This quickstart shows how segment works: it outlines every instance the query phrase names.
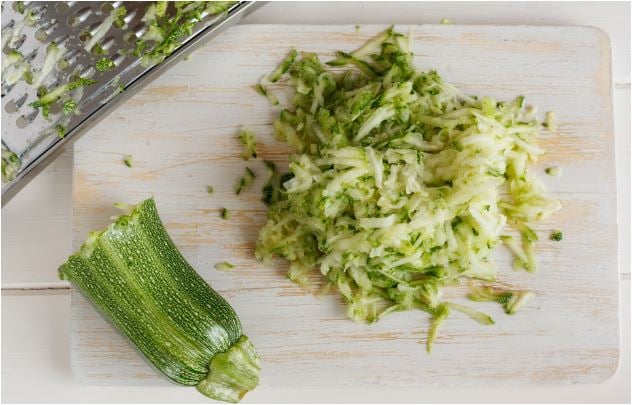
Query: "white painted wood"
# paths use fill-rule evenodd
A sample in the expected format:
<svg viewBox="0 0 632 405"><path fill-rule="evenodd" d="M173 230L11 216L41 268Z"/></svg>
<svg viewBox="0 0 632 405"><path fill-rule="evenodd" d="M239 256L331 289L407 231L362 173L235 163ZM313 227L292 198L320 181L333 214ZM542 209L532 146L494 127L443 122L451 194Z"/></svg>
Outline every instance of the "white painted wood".
<svg viewBox="0 0 632 405"><path fill-rule="evenodd" d="M630 175L632 155L631 152L631 121L629 116L631 109L630 87L626 89L616 90L614 95L615 117L615 130L617 134L621 134L621 136L615 136L615 151L617 166L617 186L619 234L619 244L620 272L629 278L631 270L630 267L631 248L630 237L630 226L631 222L630 209L632 205L629 191L625 191L630 185Z"/></svg>
<svg viewBox="0 0 632 405"><path fill-rule="evenodd" d="M362 2L351 1L329 2L325 5L317 1L283 2L276 1L268 4L244 19L243 24L255 23L310 24L437 24L444 18L449 18L454 24L493 25L540 25L561 26L576 25L597 27L605 31L611 39L613 54L613 79L615 83L630 83L630 2L583 1L579 2L557 1L420 1L398 2L395 7L393 2L386 1Z"/></svg>
<svg viewBox="0 0 632 405"><path fill-rule="evenodd" d="M57 266L72 253L72 225L71 221L72 203L72 151L66 151L28 185L10 202L2 209L2 288L10 287L19 288L35 286L42 283L59 286L68 286L67 282L58 281Z"/></svg>
<svg viewBox="0 0 632 405"><path fill-rule="evenodd" d="M539 245L540 271L535 275L503 271L501 281L536 290L536 300L518 316L506 317L494 305L481 305L497 319L497 325L486 328L456 314L444 326L430 357L417 341L426 337L427 319L423 314L399 313L371 326L352 324L334 295L318 300L283 278L284 264L279 260L276 267L263 266L251 257L256 231L266 216L260 197L261 179L239 199L231 191L244 166L235 134L242 124L252 127L261 143L260 157L282 162L286 149L270 139L271 107L249 87L283 57L289 47L320 52L353 48L383 27L364 27L358 36L353 26L242 26L231 29L196 53L192 59L177 66L112 114L76 145L74 189L75 248L89 231L108 224L114 202L135 202L154 194L160 213L176 243L204 278L231 302L263 358L262 385L268 387L414 387L424 385L465 385L595 383L606 379L616 370L619 350L617 306L618 302L616 195L609 47L605 36L598 30L576 27L517 27L411 26L398 29L412 30L417 63L423 68L437 68L445 78L468 92L508 99L523 94L542 111L555 109L559 122L559 134L545 136L542 143L549 151L539 165L560 164L566 173L562 179L544 178L552 193L563 201L565 210L537 228L543 240ZM79 297L73 294L72 363L77 376L88 384L164 384L102 319ZM213 264L227 259L239 267L229 274L213 271ZM546 241L549 230L563 228L566 240L559 244ZM222 206L235 212L229 223L217 216ZM120 162L124 154L133 154L136 163L130 170ZM261 162L249 162L249 166L263 174ZM506 255L500 255L499 267L509 267ZM204 190L211 183L217 191L210 197Z"/></svg>
<svg viewBox="0 0 632 405"><path fill-rule="evenodd" d="M73 376L70 367L70 347L68 343L70 332L70 298L67 289L64 295L8 295L2 294L2 403L210 403L207 399L198 394L195 390L171 385L159 386L137 386L101 387L84 385ZM500 385L471 387L425 387L421 390L414 387L347 387L343 389L323 389L288 386L274 387L262 385L245 397L245 403L492 403L630 403L630 363L630 327L623 328L621 360L621 366L614 377L600 385L568 385L553 387L509 387ZM622 319L630 319L630 279L622 280L621 299ZM37 381L37 389L33 389L33 381Z"/></svg>

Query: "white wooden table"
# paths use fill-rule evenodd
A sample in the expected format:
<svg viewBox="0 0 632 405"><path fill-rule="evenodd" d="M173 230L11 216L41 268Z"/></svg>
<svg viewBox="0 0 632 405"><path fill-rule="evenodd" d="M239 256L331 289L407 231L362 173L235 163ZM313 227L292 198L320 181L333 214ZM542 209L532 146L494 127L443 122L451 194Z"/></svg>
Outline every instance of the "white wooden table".
<svg viewBox="0 0 632 405"><path fill-rule="evenodd" d="M259 389L247 397L248 402L563 402L630 402L630 55L630 3L450 3L328 3L275 3L267 5L246 19L245 23L341 24L395 23L402 24L436 23L443 18L450 18L455 24L500 24L587 25L600 27L610 35L613 52L613 63L616 149L618 178L622 339L620 368L613 377L601 385L527 388L482 387L478 388L435 388L390 390L332 391L328 392L272 388ZM57 280L56 268L71 252L71 156L68 152L45 171L2 210L2 402L176 402L192 398L177 387L84 387L73 378L70 368L69 324L70 312L68 285Z"/></svg>

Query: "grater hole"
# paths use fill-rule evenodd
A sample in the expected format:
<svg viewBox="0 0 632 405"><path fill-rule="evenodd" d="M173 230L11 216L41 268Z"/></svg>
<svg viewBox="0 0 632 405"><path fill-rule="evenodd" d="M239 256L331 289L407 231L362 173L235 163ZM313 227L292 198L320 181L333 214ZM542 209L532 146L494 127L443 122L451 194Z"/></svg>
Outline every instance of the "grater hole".
<svg viewBox="0 0 632 405"><path fill-rule="evenodd" d="M15 25L15 20L11 19L3 26L2 27L2 32L4 36L5 34L5 30L7 30L13 28Z"/></svg>
<svg viewBox="0 0 632 405"><path fill-rule="evenodd" d="M9 101L5 106L5 111L10 114L13 113L17 112L27 99L28 95L25 93L20 97L16 99Z"/></svg>
<svg viewBox="0 0 632 405"><path fill-rule="evenodd" d="M36 2L34 6L30 8L31 13L37 15L41 16L47 9L48 8L48 4L40 2ZM28 6L28 5L25 1L26 6Z"/></svg>
<svg viewBox="0 0 632 405"><path fill-rule="evenodd" d="M15 20L10 20L9 22L2 27L2 36L6 35L11 36L12 32L8 32L13 28L15 24ZM5 46L2 50L4 54L8 54L11 50L9 46Z"/></svg>
<svg viewBox="0 0 632 405"><path fill-rule="evenodd" d="M15 24L15 20L14 19L10 19L6 24L2 26L2 29L3 31L8 28L12 28Z"/></svg>
<svg viewBox="0 0 632 405"><path fill-rule="evenodd" d="M107 51L114 45L115 41L114 37L109 37L105 39L100 45L103 50Z"/></svg>
<svg viewBox="0 0 632 405"><path fill-rule="evenodd" d="M114 56L113 59L112 58L114 64L118 67L121 65L126 56L122 54L119 53Z"/></svg>
<svg viewBox="0 0 632 405"><path fill-rule="evenodd" d="M26 35L24 34L23 34L15 41L13 49L18 50L24 43L26 39Z"/></svg>
<svg viewBox="0 0 632 405"><path fill-rule="evenodd" d="M50 81L49 79L47 86L46 84L46 93L49 93L54 90L61 85L61 79L57 77L53 77Z"/></svg>
<svg viewBox="0 0 632 405"><path fill-rule="evenodd" d="M70 6L69 7L68 3L62 1L60 2L56 2L56 5L55 5L57 12L61 13L65 13L69 10Z"/></svg>
<svg viewBox="0 0 632 405"><path fill-rule="evenodd" d="M139 38L146 32L147 28L144 24L139 24L135 29L134 27L133 32L137 39L138 38Z"/></svg>
<svg viewBox="0 0 632 405"><path fill-rule="evenodd" d="M69 16L67 22L69 26L74 27L85 21L92 12L92 8L87 7L78 11L76 14Z"/></svg>
<svg viewBox="0 0 632 405"><path fill-rule="evenodd" d="M37 96L40 97L45 94L47 94L56 89L60 84L60 82L58 78L53 78L52 80L50 79L43 85L38 88L37 92Z"/></svg>
<svg viewBox="0 0 632 405"><path fill-rule="evenodd" d="M29 54L24 57L25 61L29 62L29 63L35 59L38 53L39 48L34 48Z"/></svg>
<svg viewBox="0 0 632 405"><path fill-rule="evenodd" d="M90 65L88 65L84 67L79 71L79 76L82 78L90 78L95 75L96 70Z"/></svg>
<svg viewBox="0 0 632 405"><path fill-rule="evenodd" d="M46 42L47 38L48 38L48 34L45 29L41 28L36 31L35 36L36 39L41 42Z"/></svg>
<svg viewBox="0 0 632 405"><path fill-rule="evenodd" d="M20 13L20 11L18 9L18 4L20 4L16 1L12 2L12 7L13 11Z"/></svg>
<svg viewBox="0 0 632 405"><path fill-rule="evenodd" d="M29 9L30 14L33 16L36 21L40 21L42 18L48 7L48 5L44 4L39 4Z"/></svg>
<svg viewBox="0 0 632 405"><path fill-rule="evenodd" d="M25 128L28 124L29 123L26 118L25 116L20 116L16 121L16 126L21 129Z"/></svg>
<svg viewBox="0 0 632 405"><path fill-rule="evenodd" d="M101 26L102 22L98 21L96 21L96 22L89 26L89 27L87 31L91 34L89 35L94 35Z"/></svg>
<svg viewBox="0 0 632 405"><path fill-rule="evenodd" d="M127 24L134 19L135 15L136 17L137 10L134 9L126 15L123 19L126 24Z"/></svg>
<svg viewBox="0 0 632 405"><path fill-rule="evenodd" d="M0 91L1 97L5 97L12 89L15 85L15 83L13 84L8 84L4 81L3 81L1 86L1 90Z"/></svg>
<svg viewBox="0 0 632 405"><path fill-rule="evenodd" d="M133 43L135 42L137 38L135 33L133 32L128 32L124 34L123 39L125 42L129 43Z"/></svg>
<svg viewBox="0 0 632 405"><path fill-rule="evenodd" d="M57 20L53 19L44 24L36 31L35 36L36 39L41 42L46 42L53 31L58 25Z"/></svg>
<svg viewBox="0 0 632 405"><path fill-rule="evenodd" d="M54 104L50 106L50 109L49 114L52 116L60 114L62 111L62 107L61 103L54 103Z"/></svg>
<svg viewBox="0 0 632 405"><path fill-rule="evenodd" d="M100 8L103 13L110 13L114 8L111 3L107 2L104 2L101 6Z"/></svg>
<svg viewBox="0 0 632 405"><path fill-rule="evenodd" d="M52 42L56 43L59 47L68 45L70 38L68 35L63 35L59 37L54 39Z"/></svg>
<svg viewBox="0 0 632 405"><path fill-rule="evenodd" d="M81 51L75 49L66 55L64 59L66 60L68 64L73 65L75 64L78 57L81 53Z"/></svg>
<svg viewBox="0 0 632 405"><path fill-rule="evenodd" d="M85 42L89 40L92 36L89 31L84 31L80 33L79 36L80 41Z"/></svg>
<svg viewBox="0 0 632 405"><path fill-rule="evenodd" d="M56 67L59 71L63 71L67 69L70 65L68 59L64 58L57 62Z"/></svg>
<svg viewBox="0 0 632 405"><path fill-rule="evenodd" d="M40 110L36 109L35 108L32 112L27 115L23 115L19 117L16 121L16 126L21 129L24 128L34 121L37 116Z"/></svg>

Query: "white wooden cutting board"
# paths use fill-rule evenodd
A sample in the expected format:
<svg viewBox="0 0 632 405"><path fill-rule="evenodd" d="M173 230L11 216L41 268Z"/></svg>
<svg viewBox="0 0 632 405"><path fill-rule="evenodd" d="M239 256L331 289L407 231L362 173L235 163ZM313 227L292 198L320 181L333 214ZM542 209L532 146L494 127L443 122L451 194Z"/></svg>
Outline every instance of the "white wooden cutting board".
<svg viewBox="0 0 632 405"><path fill-rule="evenodd" d="M423 69L434 68L467 93L510 99L522 94L542 112L554 109L560 122L557 134L544 134L541 144L548 150L537 169L553 196L561 200L565 208L548 221L537 225L539 270L536 274L511 271L508 253L499 252L500 283L532 289L538 294L517 316L506 316L494 302L475 305L495 317L496 325L484 327L456 312L443 326L430 356L424 349L429 317L420 311L395 314L374 325L358 325L348 320L336 295L314 298L284 277L286 267L282 260L266 267L252 257L258 229L265 219L265 208L260 199L264 170L261 160L247 163L260 175L254 186L237 198L232 189L247 165L239 156L242 148L234 136L243 124L253 129L259 141L258 156L284 164L288 149L271 138L271 121L279 113L250 87L275 66L291 46L329 56L337 49L351 50L385 27L381 26L329 26L253 25L233 27L124 104L75 145L74 179L74 242L77 249L89 231L107 226L116 202L134 203L154 195L161 215L176 244L201 275L234 306L263 360L262 385L296 387L475 385L594 383L607 379L617 368L619 352L616 199L609 40L600 30L585 27L485 26L399 26L398 30L412 35L416 63ZM166 384L78 293L72 292L72 366L76 375L87 384L102 385L137 384ZM561 179L545 176L542 168L555 164L564 168ZM227 260L238 266L228 274L213 270L214 263ZM564 241L557 243L547 240L551 229L564 231ZM233 218L225 222L218 215L222 206L232 210ZM127 153L135 158L131 170L121 163ZM207 194L206 185L213 185L215 194ZM461 290L448 292L448 296L463 295Z"/></svg>

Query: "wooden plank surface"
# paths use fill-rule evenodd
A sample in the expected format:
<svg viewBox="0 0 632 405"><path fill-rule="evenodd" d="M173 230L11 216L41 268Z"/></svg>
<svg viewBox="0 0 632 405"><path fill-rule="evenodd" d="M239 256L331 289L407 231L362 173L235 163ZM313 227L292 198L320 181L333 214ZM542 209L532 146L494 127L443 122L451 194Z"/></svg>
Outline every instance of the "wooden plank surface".
<svg viewBox="0 0 632 405"><path fill-rule="evenodd" d="M236 26L200 50L189 61L179 64L119 109L76 144L74 180L74 244L77 248L89 231L107 225L115 202L135 202L154 194L166 227L189 261L239 312L246 332L256 344L263 359L262 384L273 386L337 387L371 385L389 386L507 384L595 383L604 380L616 370L618 359L618 294L615 174L613 148L610 51L607 39L598 29L575 27L399 26L400 31L412 33L417 64L423 68L435 68L448 80L465 91L505 99L522 94L542 111L555 110L560 124L557 135L545 135L541 143L550 151L541 159L540 167L558 163L566 173L561 179L543 178L553 195L562 200L564 210L536 228L544 240L538 245L540 272L532 275L510 271L508 254L499 252L500 281L535 290L537 297L516 317L505 317L495 305L480 305L498 320L495 326L483 327L456 313L445 325L430 356L418 342L425 338L428 318L422 313L398 313L374 325L357 325L346 319L338 299L332 295L317 300L284 278L285 265L264 266L254 260L252 253L257 231L266 215L259 198L262 178L241 198L233 196L233 184L245 169L235 135L241 125L249 125L259 137L261 157L283 163L288 150L271 139L270 123L276 112L250 88L283 57L289 47L331 55L333 50L354 48L384 27L364 26L359 34L353 26ZM77 293L72 295L72 366L77 377L90 384L165 384ZM225 259L239 265L235 271L223 274L212 269L214 264ZM545 240L550 229L564 229L565 242L557 244ZM230 222L219 219L218 210L223 206L235 211ZM120 162L124 154L133 154L135 165L130 170ZM248 163L257 173L264 173L261 161ZM208 183L217 190L211 197L204 190Z"/></svg>

